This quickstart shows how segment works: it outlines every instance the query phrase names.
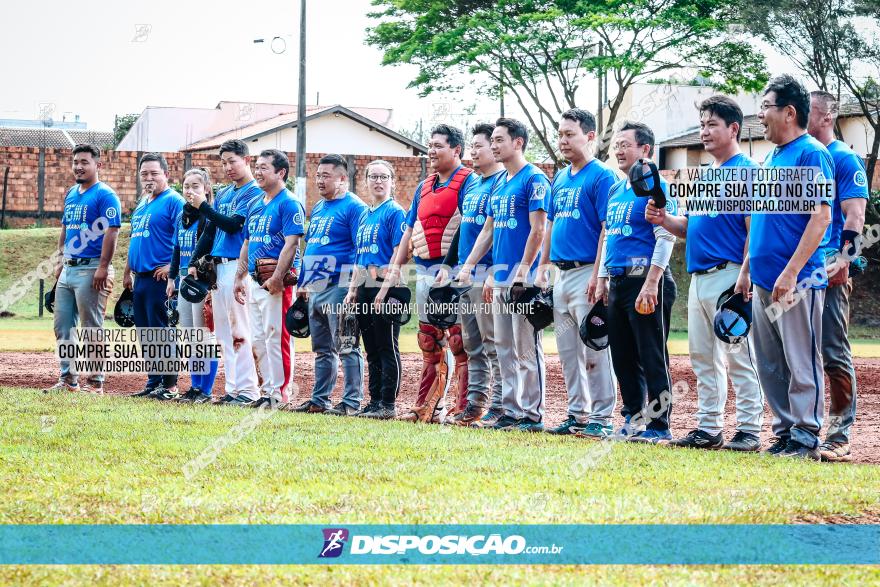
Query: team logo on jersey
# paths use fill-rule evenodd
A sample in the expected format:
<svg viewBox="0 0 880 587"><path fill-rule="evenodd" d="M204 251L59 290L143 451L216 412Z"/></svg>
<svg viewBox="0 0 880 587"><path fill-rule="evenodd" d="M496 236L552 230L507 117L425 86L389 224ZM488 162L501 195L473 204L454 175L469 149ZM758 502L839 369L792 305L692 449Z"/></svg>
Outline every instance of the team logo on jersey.
<svg viewBox="0 0 880 587"><path fill-rule="evenodd" d="M293 220L295 224L303 224L303 216L301 212L297 212L294 216Z"/></svg>
<svg viewBox="0 0 880 587"><path fill-rule="evenodd" d="M666 212L672 214L676 213L675 212L675 205L673 201L674 200L669 199L666 203L665 208Z"/></svg>
<svg viewBox="0 0 880 587"><path fill-rule="evenodd" d="M400 227L401 231L401 232L405 232L408 227L406 221L402 222Z"/></svg>
<svg viewBox="0 0 880 587"><path fill-rule="evenodd" d="M106 210L105 214L108 219L112 219L115 218L117 214L115 208L110 207Z"/></svg>
<svg viewBox="0 0 880 587"><path fill-rule="evenodd" d="M325 245L329 244L330 241L329 236L324 235L320 240L321 245Z"/></svg>
<svg viewBox="0 0 880 587"><path fill-rule="evenodd" d="M266 244L270 244L272 241L272 237L268 234L263 237L263 242Z"/></svg>
<svg viewBox="0 0 880 587"><path fill-rule="evenodd" d="M532 200L543 200L546 195L546 186L542 184L536 184L533 188Z"/></svg>
<svg viewBox="0 0 880 587"><path fill-rule="evenodd" d="M571 217L575 220L577 220L581 217L580 212L578 209L574 209L571 213Z"/></svg>
<svg viewBox="0 0 880 587"><path fill-rule="evenodd" d="M625 236L630 236L632 233L632 227L628 225L625 225L622 229L622 234Z"/></svg>
<svg viewBox="0 0 880 587"><path fill-rule="evenodd" d="M379 250L378 245L376 244L372 244L370 247L370 252L373 254L377 254Z"/></svg>
<svg viewBox="0 0 880 587"><path fill-rule="evenodd" d="M509 218L507 222L507 228L514 229L517 227L518 223L516 219L514 218Z"/></svg>
<svg viewBox="0 0 880 587"><path fill-rule="evenodd" d="M143 237L147 238L148 236L149 238L150 234L149 230L144 230L143 233Z"/></svg>
<svg viewBox="0 0 880 587"><path fill-rule="evenodd" d="M477 215L475 218L475 223L478 225L482 225L484 224L486 219L484 215Z"/></svg>
<svg viewBox="0 0 880 587"><path fill-rule="evenodd" d="M861 170L857 170L854 176L853 180L856 186L861 187L865 187L867 184L867 178L865 172Z"/></svg>

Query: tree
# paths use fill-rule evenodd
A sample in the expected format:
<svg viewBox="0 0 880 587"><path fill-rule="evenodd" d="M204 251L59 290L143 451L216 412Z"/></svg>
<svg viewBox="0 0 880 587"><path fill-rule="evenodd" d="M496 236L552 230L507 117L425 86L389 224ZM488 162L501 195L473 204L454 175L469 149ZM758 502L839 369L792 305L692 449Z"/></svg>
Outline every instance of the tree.
<svg viewBox="0 0 880 587"><path fill-rule="evenodd" d="M115 118L113 133L113 143L111 148L115 149L119 144L140 116L137 114L128 114L126 115L116 115Z"/></svg>
<svg viewBox="0 0 880 587"><path fill-rule="evenodd" d="M841 98L855 101L873 131L873 139L866 158L868 185L872 185L880 150L880 86L875 76L880 75L880 48L876 23L880 15L880 0L782 0L769 4L752 0L742 1L740 8L743 21L749 24L749 30L788 57L796 68L816 83L819 88L836 94ZM879 215L874 203L869 203L869 212L874 218Z"/></svg>
<svg viewBox="0 0 880 587"><path fill-rule="evenodd" d="M369 15L380 22L367 31L367 43L384 50L383 65L416 64L421 70L409 86L419 89L422 96L441 91L455 91L463 87L462 74L484 91L494 93L501 89L512 94L543 147L549 152L558 166L561 162L553 138L560 113L576 105L577 92L585 78L607 74L615 84L617 93L608 105L607 131L616 123L627 90L635 83L685 68L694 68L720 89L731 91L741 88L756 90L766 82L762 58L745 41L735 39L726 28L733 15L728 2L720 0L642 0L593 2L582 0L502 0L496 3L479 0L372 0L380 10ZM598 153L601 158L607 154L608 131Z"/></svg>

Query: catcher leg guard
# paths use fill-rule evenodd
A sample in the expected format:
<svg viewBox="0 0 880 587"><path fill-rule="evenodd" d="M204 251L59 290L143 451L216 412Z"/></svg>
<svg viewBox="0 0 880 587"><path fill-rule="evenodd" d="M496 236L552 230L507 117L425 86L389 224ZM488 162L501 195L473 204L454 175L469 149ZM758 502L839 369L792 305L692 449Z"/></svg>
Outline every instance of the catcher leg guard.
<svg viewBox="0 0 880 587"><path fill-rule="evenodd" d="M419 346L423 354L423 363L417 400L415 405L407 412L401 415L399 420L429 422L434 418L436 409L443 404L447 387L448 371L447 361L445 361L444 336L443 330L427 323L420 322L417 337Z"/></svg>
<svg viewBox="0 0 880 587"><path fill-rule="evenodd" d="M453 355L455 363L455 368L453 378L457 385L457 390L456 399L450 415L455 415L463 411L467 404L467 398L469 381L468 376L468 359L464 346L460 325L456 324L448 329L448 336L449 348Z"/></svg>

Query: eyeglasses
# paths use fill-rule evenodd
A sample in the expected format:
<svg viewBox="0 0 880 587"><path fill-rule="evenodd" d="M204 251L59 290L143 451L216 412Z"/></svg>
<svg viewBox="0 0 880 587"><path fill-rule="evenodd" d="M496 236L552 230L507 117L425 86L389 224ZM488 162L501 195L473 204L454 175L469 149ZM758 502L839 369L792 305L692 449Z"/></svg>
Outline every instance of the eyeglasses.
<svg viewBox="0 0 880 587"><path fill-rule="evenodd" d="M387 174L381 174L379 175L373 174L367 176L367 179L374 182L384 182L390 180L391 176Z"/></svg>
<svg viewBox="0 0 880 587"><path fill-rule="evenodd" d="M634 145L631 144L627 142L620 142L612 145L612 150L614 151L618 151L627 150L633 148Z"/></svg>
<svg viewBox="0 0 880 587"><path fill-rule="evenodd" d="M760 105L760 111L763 112L767 110L772 107L779 107L781 108L786 106L782 105L774 104L766 102L762 102Z"/></svg>

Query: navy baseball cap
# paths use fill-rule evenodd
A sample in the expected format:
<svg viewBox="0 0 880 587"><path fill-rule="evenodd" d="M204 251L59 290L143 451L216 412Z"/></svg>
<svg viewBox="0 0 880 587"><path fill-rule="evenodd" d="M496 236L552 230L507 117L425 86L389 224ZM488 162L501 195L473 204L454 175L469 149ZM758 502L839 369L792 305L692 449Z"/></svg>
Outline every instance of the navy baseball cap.
<svg viewBox="0 0 880 587"><path fill-rule="evenodd" d="M629 170L628 177L634 193L638 196L652 198L657 208L662 208L666 206L666 196L661 184L659 171L655 163L650 159L639 159Z"/></svg>
<svg viewBox="0 0 880 587"><path fill-rule="evenodd" d="M734 293L734 285L720 295L716 305L716 313L714 319L714 332L719 339L730 344L738 344L748 335L752 322L752 308L751 301L746 302L741 293Z"/></svg>
<svg viewBox="0 0 880 587"><path fill-rule="evenodd" d="M595 304L587 315L580 324L579 331L580 338L587 347L596 351L601 351L609 346L608 331L607 319L608 321L607 309L603 301L600 300Z"/></svg>

